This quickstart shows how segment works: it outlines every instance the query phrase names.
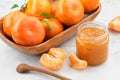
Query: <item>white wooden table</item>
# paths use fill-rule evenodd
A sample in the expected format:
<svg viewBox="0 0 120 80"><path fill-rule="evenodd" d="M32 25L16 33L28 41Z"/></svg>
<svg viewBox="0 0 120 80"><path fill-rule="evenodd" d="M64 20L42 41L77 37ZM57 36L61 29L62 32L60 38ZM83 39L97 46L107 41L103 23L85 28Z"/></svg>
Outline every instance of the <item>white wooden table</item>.
<svg viewBox="0 0 120 80"><path fill-rule="evenodd" d="M90 66L85 69L86 70L79 71L74 69L70 67L68 61L68 57L65 61L65 63L60 70L54 72L63 75L70 78L74 80L120 80L120 33L110 31L110 39L109 52L109 56L107 61L103 64L98 66L90 67ZM27 74L20 74L16 72L16 68L18 64L22 63L26 63L35 66L44 68L39 64L39 60L40 56L36 56L28 55L22 53L10 47L0 39L0 80L56 80L56 79L45 74L41 73L32 72ZM120 15L120 0L101 0L102 5L102 9L101 12L95 20L103 23L108 26L108 22L115 17L119 15ZM5 15L11 11L10 8L14 3L18 3L20 5L25 1L23 0L0 0L0 17L4 16ZM75 36L73 37L58 47L60 47L66 50L68 54L71 52L76 52L75 41Z"/></svg>

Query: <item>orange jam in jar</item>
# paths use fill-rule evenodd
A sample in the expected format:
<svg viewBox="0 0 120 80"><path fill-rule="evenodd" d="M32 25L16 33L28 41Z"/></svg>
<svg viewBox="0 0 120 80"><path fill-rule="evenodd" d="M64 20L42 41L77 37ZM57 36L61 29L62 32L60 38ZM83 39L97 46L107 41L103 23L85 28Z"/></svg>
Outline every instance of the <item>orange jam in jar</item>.
<svg viewBox="0 0 120 80"><path fill-rule="evenodd" d="M102 23L92 22L88 22L81 24L78 28L76 38L76 54L78 58L82 59L87 61L89 65L97 65L102 63L107 59L108 55L108 49L109 37L108 28L104 25Z"/></svg>

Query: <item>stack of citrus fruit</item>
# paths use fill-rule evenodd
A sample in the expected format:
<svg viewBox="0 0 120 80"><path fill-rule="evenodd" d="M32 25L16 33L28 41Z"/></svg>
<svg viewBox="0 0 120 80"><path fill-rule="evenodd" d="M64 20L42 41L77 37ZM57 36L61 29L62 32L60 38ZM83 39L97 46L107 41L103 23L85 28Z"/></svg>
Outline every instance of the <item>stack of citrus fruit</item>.
<svg viewBox="0 0 120 80"><path fill-rule="evenodd" d="M99 0L28 0L24 9L25 10L19 11L15 11L10 13L4 17L3 22L3 30L7 37L11 38L16 43L25 46L33 46L42 43L42 42L51 38L60 33L65 29L63 25L64 25L67 27L69 27L81 21L84 16L84 13L90 13L97 9L99 4ZM40 60L40 63L45 67L52 70L56 70L60 68L61 67L66 56L66 54L64 50L58 48L58 49L51 48L48 54L43 54ZM75 56L71 54L69 58L70 58L70 62L73 67L77 69L81 69L87 66L87 63L84 61L79 61ZM78 66L82 64L82 68ZM48 65L51 64L53 65ZM77 66L79 67L76 67Z"/></svg>
<svg viewBox="0 0 120 80"><path fill-rule="evenodd" d="M47 40L58 34L64 30L64 25L68 26L68 27L73 25L77 23L83 18L84 14L84 10L85 12L85 13L89 13L95 10L98 6L99 0L63 0L55 0L57 1L51 0L28 0L24 9L25 10L19 11L15 11L10 13L6 16L4 17L3 24L3 29L6 35L10 38L12 38L15 43L26 46L31 46L39 44L45 40Z"/></svg>

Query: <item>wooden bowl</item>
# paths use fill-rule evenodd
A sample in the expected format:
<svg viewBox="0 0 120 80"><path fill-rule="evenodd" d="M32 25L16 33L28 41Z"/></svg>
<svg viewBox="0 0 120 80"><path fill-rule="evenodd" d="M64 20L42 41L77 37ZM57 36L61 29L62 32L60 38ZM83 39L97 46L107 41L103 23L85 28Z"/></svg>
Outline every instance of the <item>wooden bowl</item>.
<svg viewBox="0 0 120 80"><path fill-rule="evenodd" d="M4 18L0 19L0 36L2 39L4 41L10 46L17 49L18 50L24 53L28 54L37 55L35 54L40 54L47 51L48 49L49 51L49 48L58 46L59 45L66 41L66 40L70 38L75 34L78 27L81 23L89 21L94 20L99 13L101 9L101 4L100 4L97 10L90 14L87 14L81 21L74 25L68 28L59 34L48 40L40 44L33 46L25 46L19 45L15 43L7 37L3 31L3 27L2 22L3 24L3 19Z"/></svg>

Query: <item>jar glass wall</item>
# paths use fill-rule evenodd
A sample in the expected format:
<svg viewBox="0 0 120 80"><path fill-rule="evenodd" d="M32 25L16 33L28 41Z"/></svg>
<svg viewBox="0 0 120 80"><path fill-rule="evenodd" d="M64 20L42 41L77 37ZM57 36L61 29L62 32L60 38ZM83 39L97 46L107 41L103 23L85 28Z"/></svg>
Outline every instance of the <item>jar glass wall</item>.
<svg viewBox="0 0 120 80"><path fill-rule="evenodd" d="M87 22L82 24L78 27L77 31L76 40L76 54L78 57L79 58L87 61L89 65L97 65L102 63L107 59L108 55L108 51L109 37L108 29L104 24L96 22Z"/></svg>

